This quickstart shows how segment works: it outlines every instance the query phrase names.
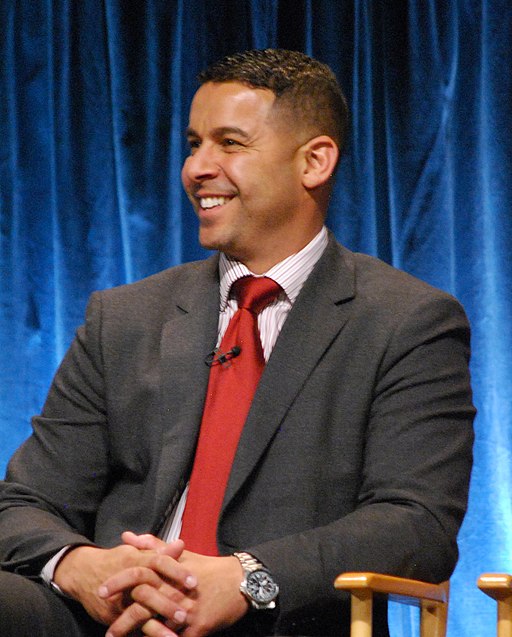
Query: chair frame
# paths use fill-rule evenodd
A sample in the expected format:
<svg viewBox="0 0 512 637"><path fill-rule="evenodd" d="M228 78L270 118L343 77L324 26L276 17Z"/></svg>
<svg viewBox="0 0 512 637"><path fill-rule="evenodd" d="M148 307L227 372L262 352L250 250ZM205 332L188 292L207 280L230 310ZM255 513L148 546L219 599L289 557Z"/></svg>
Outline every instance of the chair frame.
<svg viewBox="0 0 512 637"><path fill-rule="evenodd" d="M512 637L512 575L508 574L494 573L481 574L477 581L477 585L480 590L492 598L497 601L497 637Z"/></svg>
<svg viewBox="0 0 512 637"><path fill-rule="evenodd" d="M372 619L373 597L374 593L386 594L393 601L420 606L420 637L446 637L449 596L449 581L441 584L433 584L415 580L368 572L353 572L340 574L336 579L334 584L336 589L349 591L351 595L351 637L372 637Z"/></svg>

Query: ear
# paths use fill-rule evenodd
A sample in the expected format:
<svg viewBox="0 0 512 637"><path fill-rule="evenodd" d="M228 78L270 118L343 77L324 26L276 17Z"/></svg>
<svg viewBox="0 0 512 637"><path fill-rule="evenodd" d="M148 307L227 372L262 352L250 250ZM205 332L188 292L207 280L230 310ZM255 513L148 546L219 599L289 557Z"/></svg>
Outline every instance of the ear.
<svg viewBox="0 0 512 637"><path fill-rule="evenodd" d="M302 176L302 183L307 189L312 189L324 184L332 177L336 167L339 155L339 150L337 145L331 137L323 135L310 139L302 148L304 159L304 164Z"/></svg>

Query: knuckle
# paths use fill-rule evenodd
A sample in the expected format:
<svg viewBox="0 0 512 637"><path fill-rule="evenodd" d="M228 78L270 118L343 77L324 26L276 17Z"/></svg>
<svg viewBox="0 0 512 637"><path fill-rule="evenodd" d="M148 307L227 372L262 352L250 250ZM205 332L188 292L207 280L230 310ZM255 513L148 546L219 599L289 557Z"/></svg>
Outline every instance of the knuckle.
<svg viewBox="0 0 512 637"><path fill-rule="evenodd" d="M134 600L143 604L149 601L152 595L154 590L151 586L144 584L135 587L132 591L132 597Z"/></svg>
<svg viewBox="0 0 512 637"><path fill-rule="evenodd" d="M167 584L165 584L159 589L166 598L176 603L180 603L181 601L185 600L185 595L180 591Z"/></svg>
<svg viewBox="0 0 512 637"><path fill-rule="evenodd" d="M151 618L152 614L148 609L138 603L134 603L129 607L128 612L131 618L136 624L140 624L146 621Z"/></svg>
<svg viewBox="0 0 512 637"><path fill-rule="evenodd" d="M147 569L142 566L139 565L131 567L130 572L131 575L134 580L139 581L144 581L147 575Z"/></svg>
<svg viewBox="0 0 512 637"><path fill-rule="evenodd" d="M135 547L128 545L121 545L112 549L119 553L120 557L131 561L136 560L139 552Z"/></svg>
<svg viewBox="0 0 512 637"><path fill-rule="evenodd" d="M166 556L159 554L154 554L151 556L151 560L152 566L154 566L157 570L164 569L166 565Z"/></svg>

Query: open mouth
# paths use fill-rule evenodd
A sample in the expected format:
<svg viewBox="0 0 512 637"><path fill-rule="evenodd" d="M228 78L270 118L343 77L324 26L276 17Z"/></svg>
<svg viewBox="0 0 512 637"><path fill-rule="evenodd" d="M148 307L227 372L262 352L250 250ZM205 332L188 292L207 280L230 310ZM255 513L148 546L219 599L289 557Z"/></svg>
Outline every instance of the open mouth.
<svg viewBox="0 0 512 637"><path fill-rule="evenodd" d="M208 210L224 205L229 202L233 198L230 196L212 196L208 197L200 197L199 200L200 207L205 210Z"/></svg>

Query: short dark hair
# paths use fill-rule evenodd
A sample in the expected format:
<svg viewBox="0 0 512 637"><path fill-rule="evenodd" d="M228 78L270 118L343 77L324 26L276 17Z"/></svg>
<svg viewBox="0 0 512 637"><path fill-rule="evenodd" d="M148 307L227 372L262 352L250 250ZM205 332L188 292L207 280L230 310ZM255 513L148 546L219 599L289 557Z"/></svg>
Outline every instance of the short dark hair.
<svg viewBox="0 0 512 637"><path fill-rule="evenodd" d="M263 88L271 90L276 96L276 106L284 106L290 109L295 117L294 121L300 121L315 134L326 134L333 138L342 153L347 135L349 116L346 100L334 72L326 65L301 52L282 49L248 50L227 56L206 68L198 77L200 83L239 82L253 88Z"/></svg>

